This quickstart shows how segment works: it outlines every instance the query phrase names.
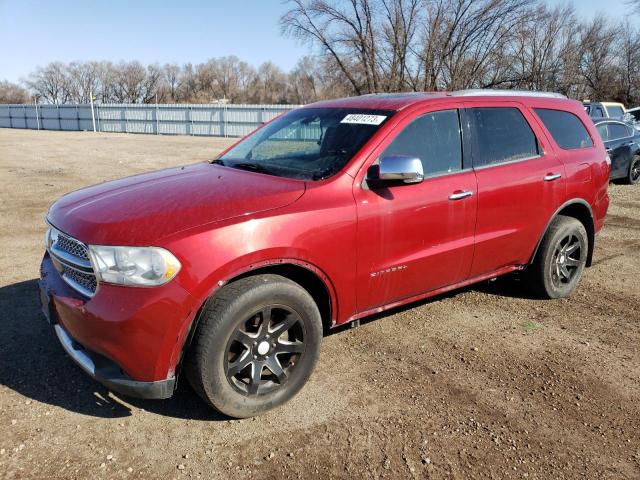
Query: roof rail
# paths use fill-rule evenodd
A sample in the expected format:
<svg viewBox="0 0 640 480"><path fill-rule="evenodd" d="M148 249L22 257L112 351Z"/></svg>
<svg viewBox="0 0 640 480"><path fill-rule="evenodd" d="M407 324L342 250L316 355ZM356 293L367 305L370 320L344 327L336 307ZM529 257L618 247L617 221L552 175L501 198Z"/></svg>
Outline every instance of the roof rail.
<svg viewBox="0 0 640 480"><path fill-rule="evenodd" d="M555 98L568 98L564 95L559 93L538 91L517 90L501 89L469 89L456 91L451 93L452 96L521 96L532 97Z"/></svg>

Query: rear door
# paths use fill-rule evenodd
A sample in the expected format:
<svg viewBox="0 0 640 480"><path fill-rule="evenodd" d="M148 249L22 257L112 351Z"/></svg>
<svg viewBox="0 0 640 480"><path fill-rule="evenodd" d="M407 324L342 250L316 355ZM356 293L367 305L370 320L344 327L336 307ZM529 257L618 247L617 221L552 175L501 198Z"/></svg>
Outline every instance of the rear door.
<svg viewBox="0 0 640 480"><path fill-rule="evenodd" d="M597 129L602 136L606 127L606 138L602 137L608 154L611 160L611 178L622 178L627 176L631 161L634 154L633 129L619 122L608 122L597 125Z"/></svg>
<svg viewBox="0 0 640 480"><path fill-rule="evenodd" d="M423 183L377 187L355 184L354 189L358 218L358 280L357 293L359 310L364 311L422 294L463 280L468 277L473 254L473 239L476 216L476 181L474 171L464 165L459 112L455 105L435 107L407 115L372 155L374 165L383 155L402 155L421 158L425 177Z"/></svg>
<svg viewBox="0 0 640 480"><path fill-rule="evenodd" d="M528 109L516 102L493 102L483 105L480 101L465 105L465 125L471 139L473 166L478 181L478 207L475 240L475 251L470 276L474 277L494 271L502 267L527 263L544 228L564 196L564 167L548 145L548 140Z"/></svg>

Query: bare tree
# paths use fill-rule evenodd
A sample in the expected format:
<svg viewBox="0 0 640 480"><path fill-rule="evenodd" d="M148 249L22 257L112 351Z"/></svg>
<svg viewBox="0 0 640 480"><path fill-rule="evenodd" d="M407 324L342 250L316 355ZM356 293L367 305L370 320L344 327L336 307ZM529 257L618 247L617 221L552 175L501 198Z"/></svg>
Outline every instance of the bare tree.
<svg viewBox="0 0 640 480"><path fill-rule="evenodd" d="M25 83L29 89L39 96L46 102L53 104L61 104L68 103L72 98L71 83L67 71L66 65L60 62L53 62L44 67L39 67L29 77Z"/></svg>
<svg viewBox="0 0 640 480"><path fill-rule="evenodd" d="M17 84L6 81L0 81L0 103L5 104L17 104L26 103L29 101L29 97L28 92L24 88Z"/></svg>

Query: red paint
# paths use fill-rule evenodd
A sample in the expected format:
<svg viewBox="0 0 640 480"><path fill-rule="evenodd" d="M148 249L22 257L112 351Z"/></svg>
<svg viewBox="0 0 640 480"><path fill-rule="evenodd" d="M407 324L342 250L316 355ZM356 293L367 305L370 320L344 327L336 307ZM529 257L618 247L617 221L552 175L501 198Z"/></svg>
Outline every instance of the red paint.
<svg viewBox="0 0 640 480"><path fill-rule="evenodd" d="M160 288L142 288L101 285L93 299L85 299L62 282L45 254L43 276L62 324L80 343L114 360L134 379L148 381L165 379L173 374L193 318L206 299L225 283L256 268L289 262L315 273L328 289L331 305L332 326L521 268L528 263L551 217L565 202L580 201L591 206L596 232L601 228L608 206L607 188L609 173L602 142L580 103L569 100L515 97L457 97L439 93L391 97L368 96L321 102L313 107L355 107L398 111L338 174L323 181L305 182L207 164L199 164L131 177L73 192L55 203L48 214L52 225L87 244L152 245L166 248L177 257L183 266L176 278ZM389 187L383 192L361 188L368 168L401 128L421 113L440 109L516 105L530 123L545 154L540 158L430 178L419 184ZM533 111L534 106L572 111L583 121L593 139L594 147L568 151L560 150ZM472 197L452 203L447 197L457 191L473 191ZM561 181L543 182L544 175L561 172Z"/></svg>

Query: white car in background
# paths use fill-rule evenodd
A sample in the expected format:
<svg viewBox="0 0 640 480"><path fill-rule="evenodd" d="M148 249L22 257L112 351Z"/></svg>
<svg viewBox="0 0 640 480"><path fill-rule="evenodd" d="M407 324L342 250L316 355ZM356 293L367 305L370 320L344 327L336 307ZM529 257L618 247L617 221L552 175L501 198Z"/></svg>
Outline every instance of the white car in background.
<svg viewBox="0 0 640 480"><path fill-rule="evenodd" d="M626 111L625 120L629 123L633 125L636 130L640 131L640 107L636 107L630 109Z"/></svg>

